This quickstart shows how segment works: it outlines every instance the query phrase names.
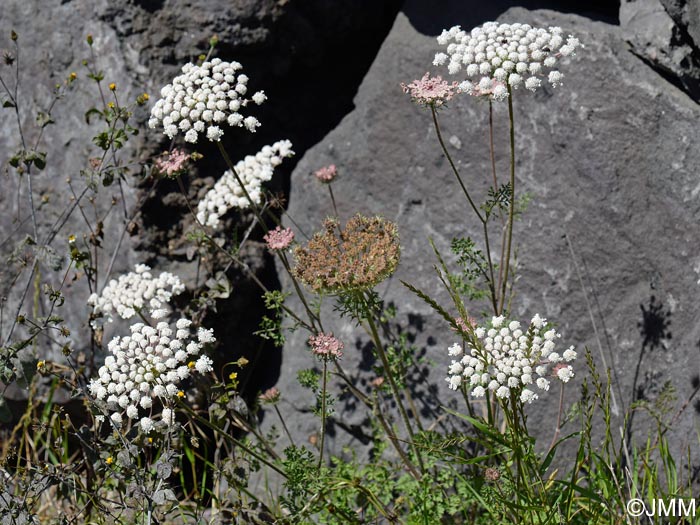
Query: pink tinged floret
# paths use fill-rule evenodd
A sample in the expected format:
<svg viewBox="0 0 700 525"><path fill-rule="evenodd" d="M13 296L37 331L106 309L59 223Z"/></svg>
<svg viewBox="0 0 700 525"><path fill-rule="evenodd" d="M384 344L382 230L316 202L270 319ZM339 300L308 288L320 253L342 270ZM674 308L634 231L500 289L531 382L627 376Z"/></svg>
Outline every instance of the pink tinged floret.
<svg viewBox="0 0 700 525"><path fill-rule="evenodd" d="M329 183L333 181L337 177L338 173L337 168L335 164L332 164L321 168L314 172L314 176L320 181L324 183Z"/></svg>
<svg viewBox="0 0 700 525"><path fill-rule="evenodd" d="M338 359L342 357L342 352L344 345L340 340L334 337L332 333L330 334L319 333L318 335L312 336L309 339L309 344L311 347L312 353L322 358L333 358Z"/></svg>
<svg viewBox="0 0 700 525"><path fill-rule="evenodd" d="M289 228L282 229L279 225L273 230L271 230L263 237L267 244L267 245L270 250L284 250L290 246L294 239L294 232Z"/></svg>
<svg viewBox="0 0 700 525"><path fill-rule="evenodd" d="M450 82L443 80L441 76L431 77L427 72L421 79L415 80L407 85L402 82L401 86L404 92L410 95L413 101L422 105L437 107L442 105L453 97L458 87L458 82Z"/></svg>
<svg viewBox="0 0 700 525"><path fill-rule="evenodd" d="M159 158L155 162L155 169L162 174L169 176L172 176L182 171L186 163L189 158L189 154L179 149L175 149L170 152L166 152Z"/></svg>

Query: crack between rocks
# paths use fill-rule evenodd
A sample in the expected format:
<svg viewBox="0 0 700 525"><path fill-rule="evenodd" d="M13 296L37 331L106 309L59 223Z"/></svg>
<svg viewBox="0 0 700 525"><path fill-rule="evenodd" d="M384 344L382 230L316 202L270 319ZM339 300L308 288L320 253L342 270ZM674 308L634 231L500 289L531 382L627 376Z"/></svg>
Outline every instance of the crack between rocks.
<svg viewBox="0 0 700 525"><path fill-rule="evenodd" d="M675 72L666 67L662 64L654 61L648 57L636 50L633 44L630 40L625 40L625 43L629 46L628 51L653 71L669 83L684 93L694 102L700 106L700 93L697 93L683 82L682 78L678 76Z"/></svg>

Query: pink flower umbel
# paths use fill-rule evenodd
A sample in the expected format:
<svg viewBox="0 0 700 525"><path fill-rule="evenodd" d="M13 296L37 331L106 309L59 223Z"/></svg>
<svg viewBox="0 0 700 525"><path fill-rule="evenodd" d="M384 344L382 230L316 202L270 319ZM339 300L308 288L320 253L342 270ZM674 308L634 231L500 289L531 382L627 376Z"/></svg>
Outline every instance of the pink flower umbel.
<svg viewBox="0 0 700 525"><path fill-rule="evenodd" d="M457 82L450 83L442 79L441 75L431 78L427 72L420 80L415 80L407 85L402 82L401 86L404 92L409 94L414 102L426 106L438 107L443 105L454 96L457 88Z"/></svg>
<svg viewBox="0 0 700 525"><path fill-rule="evenodd" d="M262 403L269 404L274 404L279 400L280 396L280 391L275 387L271 387L264 392L259 395L259 399Z"/></svg>
<svg viewBox="0 0 700 525"><path fill-rule="evenodd" d="M314 176L322 183L329 183L333 181L337 177L338 173L337 168L333 163L331 165L323 167L314 172Z"/></svg>
<svg viewBox="0 0 700 525"><path fill-rule="evenodd" d="M273 230L271 230L263 237L266 242L269 249L272 250L284 250L290 246L294 239L294 232L289 228L282 229L279 225Z"/></svg>
<svg viewBox="0 0 700 525"><path fill-rule="evenodd" d="M342 351L344 347L343 343L338 339L334 337L332 333L330 334L319 333L318 335L309 337L309 344L313 353L323 359L338 359L342 357Z"/></svg>
<svg viewBox="0 0 700 525"><path fill-rule="evenodd" d="M177 174L182 171L190 157L190 155L179 149L175 149L170 152L165 152L155 161L154 166L158 172L169 177Z"/></svg>

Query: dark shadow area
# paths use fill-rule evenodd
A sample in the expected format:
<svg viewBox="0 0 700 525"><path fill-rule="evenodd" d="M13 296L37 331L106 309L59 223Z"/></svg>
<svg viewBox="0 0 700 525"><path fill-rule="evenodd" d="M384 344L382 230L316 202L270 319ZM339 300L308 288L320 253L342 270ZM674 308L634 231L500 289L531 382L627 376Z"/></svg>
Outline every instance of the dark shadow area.
<svg viewBox="0 0 700 525"><path fill-rule="evenodd" d="M619 25L619 17L620 1L597 0L585 2L571 0L531 0L521 1L501 0L490 2L455 0L407 0L402 10L416 30L427 35L439 35L442 31L456 25L460 25L466 30L496 19L511 7L520 7L530 10L545 9L574 14L605 23Z"/></svg>
<svg viewBox="0 0 700 525"><path fill-rule="evenodd" d="M641 366L646 353L657 351L661 346L664 340L669 340L673 337L669 329L671 322L671 312L666 310L663 304L657 300L655 296L651 295L648 305L640 304L642 319L637 323L642 339L642 345L636 365L633 386L632 402L647 400L650 393L657 390L662 374L652 371L646 371L644 378L640 381Z"/></svg>
<svg viewBox="0 0 700 525"><path fill-rule="evenodd" d="M251 105L244 112L257 117L263 125L254 133L226 127L222 143L234 163L281 139L291 140L296 156L283 162L267 187L283 206L290 189L290 176L298 160L354 109L353 99L390 28L401 5L401 0L354 0L350 2L325 0L236 2L213 0L205 6L182 0L139 0L114 3L101 18L115 29L121 42L138 51L140 65L148 69L148 75L142 78L144 85L153 85L153 101L161 87L172 81L186 62L196 62L198 54L207 52L213 34L220 40L212 56L241 63L250 80L250 93L263 89L268 98L261 107ZM251 271L269 291L281 289L274 261L264 248L262 227L249 229L255 218L249 211L232 211L224 217L222 227L209 234L223 241L223 248L229 250L245 237L244 249L239 255L250 269L243 269L222 254L193 253L194 241L186 235L197 229L188 205L194 207L227 168L215 144L202 139L195 145L185 144L180 136L172 143L157 130L146 133L141 157L147 159L175 146L204 155L182 179L184 194L176 180L161 180L150 194L153 180L143 180L141 197L145 199L137 231L141 258L157 267L167 267L170 261L202 261L201 270L224 271L233 291L228 297L217 298L201 324L213 328L217 338L215 369L224 379L232 370L222 366L243 356L250 362L239 375L241 394L249 406L255 405L257 394L278 382L282 361L282 351L254 334L266 312L261 290L250 277ZM363 441L361 429L350 427L343 429ZM208 292L200 279L192 297ZM330 433L342 427L341 421L334 421ZM196 277L181 276L191 287Z"/></svg>
<svg viewBox="0 0 700 525"><path fill-rule="evenodd" d="M643 401L648 401L654 394L659 392L663 385L663 375L660 371L650 370L645 371L644 376L641 378L642 364L646 355L664 348L663 342L671 339L672 335L669 329L671 325L671 312L652 294L647 305L640 303L641 319L637 324L641 338L641 348L636 362L634 378L632 384L632 404ZM632 443L631 435L633 427L633 422L636 411L631 409L627 423L625 433L628 445Z"/></svg>
<svg viewBox="0 0 700 525"><path fill-rule="evenodd" d="M209 36L218 34L220 42L213 55L226 61L239 60L250 79L250 91L264 90L269 100L260 107L249 107L246 112L259 118L263 124L254 135L239 129L226 128L223 143L234 163L281 139L291 139L296 156L283 162L267 186L283 206L289 191L291 172L306 150L318 142L353 109L353 98L392 24L400 5L400 0L375 1L363 0L347 4L322 0L313 0L274 7L275 2L260 2L257 8L231 5L212 19L211 28L196 28L200 38L192 52L206 52ZM148 259L187 261L192 259L192 242L182 239L195 225L187 204L194 206L227 168L215 144L202 140L193 147L180 142L175 140L177 146L197 151L204 156L182 180L187 197L183 197L178 182L163 179L143 207L139 233L140 247ZM252 402L257 393L275 384L280 372L282 353L252 334L265 312L260 290L241 269L223 259L216 264L222 269L228 267L227 276L236 290L229 298L217 301L217 313L210 316L223 355L231 360L245 355L251 363L245 383L245 398ZM234 239L243 239L248 233L246 261L268 290L280 289L272 258L267 255L262 244L263 229L246 230L254 219L252 213L231 211L225 218L223 226L214 236L224 239L228 248ZM184 63L167 49L178 42L182 34L152 26L145 30L161 40L157 48L140 46L142 58L160 78L160 86L168 83ZM137 9L130 8L119 12L111 23L124 38L145 40L136 23L144 14ZM188 7L183 4L182 14L156 0L142 0L136 4L159 19L192 24L185 19ZM148 135L150 140L162 139L144 144L148 157L173 145L155 131ZM150 188L150 182L145 182L142 189Z"/></svg>

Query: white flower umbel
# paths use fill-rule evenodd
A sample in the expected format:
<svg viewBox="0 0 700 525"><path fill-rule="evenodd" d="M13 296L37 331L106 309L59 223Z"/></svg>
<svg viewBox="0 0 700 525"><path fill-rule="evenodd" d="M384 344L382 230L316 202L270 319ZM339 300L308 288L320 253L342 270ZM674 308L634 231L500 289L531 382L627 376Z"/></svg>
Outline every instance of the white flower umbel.
<svg viewBox="0 0 700 525"><path fill-rule="evenodd" d="M166 426L173 422L172 408L177 397L182 395L178 384L194 373L204 374L212 370L212 361L208 356L200 354L204 345L215 341L212 330L200 328L194 337L190 329L191 321L185 318L178 320L174 330L164 321L153 327L140 323L132 324L130 336L113 338L108 345L109 354L98 372L98 378L93 378L88 385L89 392L110 414L111 421L118 427L123 423L125 417L130 420L140 419L141 431L149 433L159 421L161 425ZM162 420L155 420L151 410L156 399L164 406Z"/></svg>
<svg viewBox="0 0 700 525"><path fill-rule="evenodd" d="M507 399L516 394L522 403L532 403L538 396L534 388L544 391L549 390L551 378L567 383L573 376L573 368L562 363L576 360L577 354L571 346L561 354L555 351L556 341L561 336L553 329L547 329L546 320L536 314L524 333L518 321L508 321L502 316L492 318L490 327L476 327L474 343L468 343L468 354L458 344L452 345L447 353L455 358L448 369L447 381L451 389L456 390L464 383L474 397L484 397L489 390L498 398Z"/></svg>
<svg viewBox="0 0 700 525"><path fill-rule="evenodd" d="M248 195L257 204L261 202L262 183L271 180L274 170L285 158L293 156L292 145L288 139L277 142L270 146L263 147L261 151L254 155L247 156L234 166L236 173L245 186ZM198 204L197 218L200 223L216 228L219 224L220 217L227 213L232 208L246 209L251 204L232 171L227 170L214 186Z"/></svg>
<svg viewBox="0 0 700 525"><path fill-rule="evenodd" d="M433 63L437 66L447 65L450 74L456 74L464 70L467 78L459 86L459 91L474 95L487 95L496 100L505 100L508 95L507 85L515 90L522 85L528 89L534 91L541 86L541 78L548 69L547 79L554 88L562 83L563 75L557 70L553 69L559 58L574 55L577 48L582 47L578 39L572 36L564 38L560 27L534 28L527 24L500 24L496 22L488 22L467 32L456 26L444 31L437 39L439 44L446 47L446 52L437 53Z"/></svg>
<svg viewBox="0 0 700 525"><path fill-rule="evenodd" d="M216 58L198 65L189 63L182 67L182 74L178 76L161 90L161 97L152 108L148 126L153 129L162 124L165 135L172 139L179 133L183 134L186 142L196 143L200 135L204 134L211 141L219 141L224 132L222 126L244 127L253 133L260 124L258 120L251 116L245 117L239 112L251 101L260 106L267 98L263 91L256 92L250 99L245 97L249 78L240 72L242 65L237 62L224 62Z"/></svg>
<svg viewBox="0 0 700 525"><path fill-rule="evenodd" d="M113 313L124 319L130 319L145 308L149 308L154 318L163 317L165 313L162 307L168 304L172 297L181 293L185 288L178 277L168 272L162 272L157 278L152 275L149 266L140 264L135 266L135 271L121 276L117 279L112 279L104 289L101 295L93 294L88 298L88 305L92 306L95 315L102 314L111 321Z"/></svg>

